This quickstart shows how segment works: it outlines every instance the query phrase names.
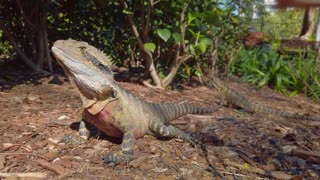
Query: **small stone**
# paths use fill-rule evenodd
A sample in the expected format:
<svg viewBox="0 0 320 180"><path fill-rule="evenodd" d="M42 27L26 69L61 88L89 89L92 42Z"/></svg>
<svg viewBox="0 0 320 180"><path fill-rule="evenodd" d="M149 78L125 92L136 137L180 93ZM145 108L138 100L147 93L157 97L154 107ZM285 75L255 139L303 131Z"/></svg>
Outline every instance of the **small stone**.
<svg viewBox="0 0 320 180"><path fill-rule="evenodd" d="M63 115L59 117L56 119L60 121L66 119L68 117L65 115Z"/></svg>

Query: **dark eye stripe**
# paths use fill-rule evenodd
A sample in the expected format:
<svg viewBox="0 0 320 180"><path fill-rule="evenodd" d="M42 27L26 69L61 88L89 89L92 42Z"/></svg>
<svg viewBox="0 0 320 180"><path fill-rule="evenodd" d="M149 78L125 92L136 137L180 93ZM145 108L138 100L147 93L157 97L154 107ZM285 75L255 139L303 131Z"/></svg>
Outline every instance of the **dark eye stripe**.
<svg viewBox="0 0 320 180"><path fill-rule="evenodd" d="M109 75L112 74L112 70L108 67L102 64L96 57L89 53L90 52L85 51L85 47L80 47L81 50L83 54L92 64L105 73Z"/></svg>
<svg viewBox="0 0 320 180"><path fill-rule="evenodd" d="M108 75L112 74L112 70L108 67L104 65L99 62L99 64L97 65L95 64L100 70L108 74Z"/></svg>

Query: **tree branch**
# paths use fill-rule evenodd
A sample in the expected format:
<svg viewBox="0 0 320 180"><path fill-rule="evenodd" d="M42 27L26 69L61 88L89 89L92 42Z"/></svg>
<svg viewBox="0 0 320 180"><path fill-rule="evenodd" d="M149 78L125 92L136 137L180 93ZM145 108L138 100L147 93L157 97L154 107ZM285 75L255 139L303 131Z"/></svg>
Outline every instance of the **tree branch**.
<svg viewBox="0 0 320 180"><path fill-rule="evenodd" d="M26 15L24 11L21 3L20 0L16 0L16 2L20 10L21 14L24 19L26 23L27 24L29 25L31 29L36 30L37 25L33 24L30 20ZM37 2L36 4L38 5Z"/></svg>
<svg viewBox="0 0 320 180"><path fill-rule="evenodd" d="M182 56L178 62L178 63L175 64L172 68L170 72L163 81L163 85L164 87L170 84L175 76L178 70L182 63L183 63L192 58L193 58L193 55L187 54L183 56Z"/></svg>
<svg viewBox="0 0 320 180"><path fill-rule="evenodd" d="M149 23L150 24L151 11L153 2L153 0L149 0L148 3L148 5L147 12L145 25L143 29L143 39L146 40L148 39Z"/></svg>
<svg viewBox="0 0 320 180"><path fill-rule="evenodd" d="M144 55L146 62L147 70L148 68L151 77L155 83L157 87L162 87L162 83L157 73L154 65L154 61L151 53L144 47L144 43L141 38L137 29L133 21L132 15L128 14L127 17L127 19L135 37L138 43L139 48L141 49ZM128 8L127 4L124 0L120 0L120 2L124 9Z"/></svg>
<svg viewBox="0 0 320 180"><path fill-rule="evenodd" d="M32 69L37 72L44 73L48 73L48 72L36 66L23 52L20 48L19 46L14 39L7 28L1 22L0 24L0 28L3 32L3 33L7 38L8 40L12 45L17 53L26 64L27 65Z"/></svg>
<svg viewBox="0 0 320 180"><path fill-rule="evenodd" d="M185 6L182 11L180 15L180 24L181 28L180 26L181 36L181 41L180 41L182 49L182 53L183 51L184 53L187 52L187 49L185 45L185 30L187 27L187 26L184 19L185 19L185 13L187 9L188 5L185 5Z"/></svg>

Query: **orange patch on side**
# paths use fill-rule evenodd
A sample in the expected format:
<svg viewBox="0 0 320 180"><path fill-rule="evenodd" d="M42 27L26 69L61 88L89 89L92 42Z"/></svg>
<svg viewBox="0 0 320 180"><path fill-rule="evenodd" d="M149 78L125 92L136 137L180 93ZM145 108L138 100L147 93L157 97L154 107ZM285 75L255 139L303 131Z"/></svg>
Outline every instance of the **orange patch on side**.
<svg viewBox="0 0 320 180"><path fill-rule="evenodd" d="M89 122L91 123L97 128L103 132L107 135L113 137L117 137L121 138L123 135L123 134L119 128L114 125L115 123L111 110L106 106L98 114L94 115L90 114L89 112L85 110L85 119Z"/></svg>

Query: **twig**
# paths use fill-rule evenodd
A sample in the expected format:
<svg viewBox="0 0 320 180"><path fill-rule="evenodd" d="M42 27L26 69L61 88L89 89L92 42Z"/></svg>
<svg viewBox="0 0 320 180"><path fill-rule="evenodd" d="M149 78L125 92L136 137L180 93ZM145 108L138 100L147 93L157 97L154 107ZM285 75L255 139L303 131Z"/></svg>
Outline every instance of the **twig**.
<svg viewBox="0 0 320 180"><path fill-rule="evenodd" d="M315 157L320 158L320 153L316 152L313 152L302 150L293 149L291 152L291 155L298 156L303 158L311 156Z"/></svg>
<svg viewBox="0 0 320 180"><path fill-rule="evenodd" d="M251 172L263 175L271 178L280 179L292 179L292 176L283 172L279 171L266 171L262 169L254 167L252 167L249 165L244 165L238 164L234 162L228 161L223 162L227 165L236 167L245 171Z"/></svg>
<svg viewBox="0 0 320 180"><path fill-rule="evenodd" d="M33 173L29 172L31 173L0 173L0 177L5 177L7 178L13 176L20 178L18 179L23 178L36 178L43 179L47 177L47 174L45 173Z"/></svg>
<svg viewBox="0 0 320 180"><path fill-rule="evenodd" d="M250 159L248 155L244 152L238 149L236 149L236 151L238 154L240 158L241 158L252 166L255 167L257 167L256 163L252 160Z"/></svg>
<svg viewBox="0 0 320 180"><path fill-rule="evenodd" d="M35 156L48 160L48 158L44 157L44 156L32 153L25 153L11 152L6 152L4 153L0 153L0 155L20 155L31 156Z"/></svg>

